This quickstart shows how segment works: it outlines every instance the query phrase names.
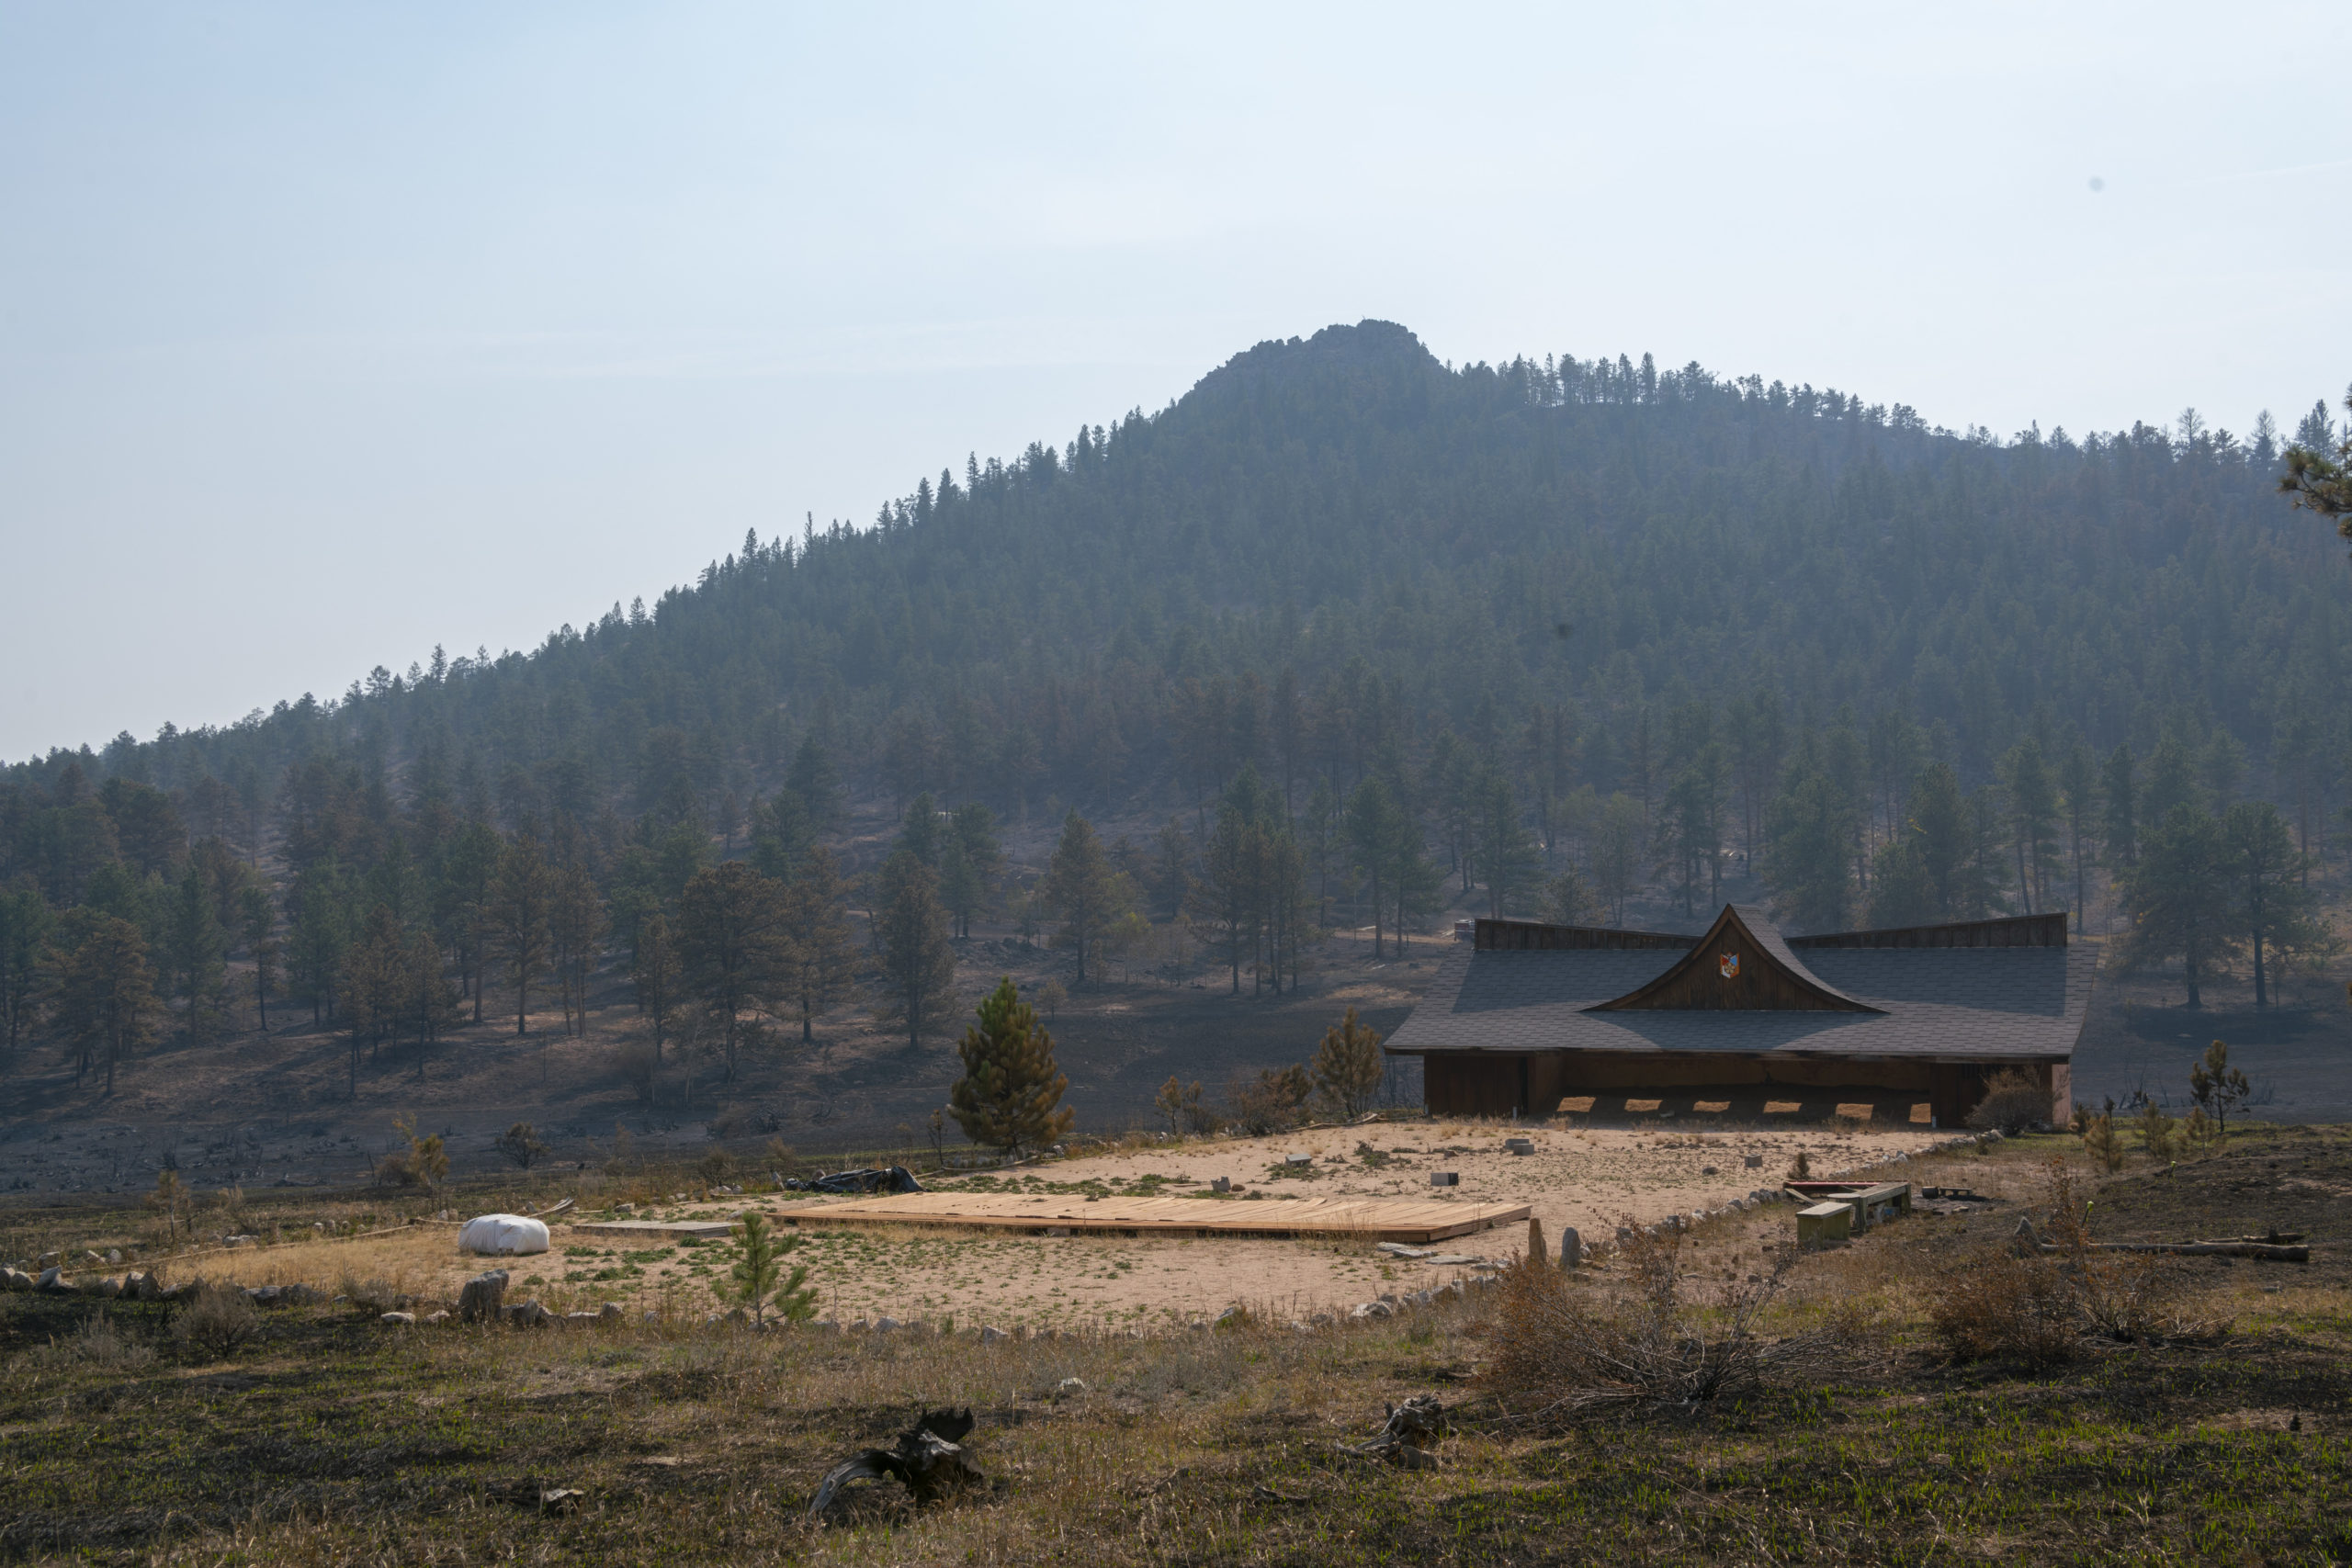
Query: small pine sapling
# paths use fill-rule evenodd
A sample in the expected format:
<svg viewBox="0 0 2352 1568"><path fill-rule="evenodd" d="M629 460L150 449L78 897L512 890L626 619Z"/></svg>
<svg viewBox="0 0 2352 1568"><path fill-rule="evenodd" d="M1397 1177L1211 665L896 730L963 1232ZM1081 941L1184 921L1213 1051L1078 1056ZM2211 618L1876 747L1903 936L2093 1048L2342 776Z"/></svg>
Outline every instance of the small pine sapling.
<svg viewBox="0 0 2352 1568"><path fill-rule="evenodd" d="M1340 1023L1328 1030L1321 1042L1312 1070L1316 1089L1347 1120L1353 1121L1370 1106L1385 1075L1380 1032L1361 1022L1355 1009L1350 1006Z"/></svg>
<svg viewBox="0 0 2352 1568"><path fill-rule="evenodd" d="M2192 1066L2190 1073L2190 1093L2198 1107L2207 1112L2214 1126L2212 1140L2217 1144L2225 1141L2228 1115L2250 1099L2251 1086L2244 1072L2229 1065L2228 1046L2221 1040L2212 1041L2202 1061Z"/></svg>
<svg viewBox="0 0 2352 1568"><path fill-rule="evenodd" d="M754 1322L763 1324L770 1310L784 1322L803 1322L814 1314L814 1292L806 1287L807 1266L795 1264L786 1272L786 1260L800 1248L804 1238L797 1232L779 1237L774 1234L765 1216L748 1211L739 1217L740 1258L731 1269L723 1294L752 1313Z"/></svg>
<svg viewBox="0 0 2352 1568"><path fill-rule="evenodd" d="M2161 1164L2169 1163L2174 1159L2177 1135L2176 1123L2154 1100L2143 1100L2138 1120L2143 1149L2152 1160Z"/></svg>
<svg viewBox="0 0 2352 1568"><path fill-rule="evenodd" d="M1811 1174L1809 1157L1805 1151L1800 1149L1789 1169L1789 1179L1805 1179L1810 1178Z"/></svg>
<svg viewBox="0 0 2352 1568"><path fill-rule="evenodd" d="M2112 1112L2104 1111L2088 1117L2081 1132L2086 1149L2109 1173L2120 1170L2124 1163L2124 1149L2122 1142L2115 1130Z"/></svg>
<svg viewBox="0 0 2352 1568"><path fill-rule="evenodd" d="M2181 1141L2185 1150L2200 1155L2209 1151L2217 1139L2215 1125L2200 1104L2192 1108L2181 1129Z"/></svg>

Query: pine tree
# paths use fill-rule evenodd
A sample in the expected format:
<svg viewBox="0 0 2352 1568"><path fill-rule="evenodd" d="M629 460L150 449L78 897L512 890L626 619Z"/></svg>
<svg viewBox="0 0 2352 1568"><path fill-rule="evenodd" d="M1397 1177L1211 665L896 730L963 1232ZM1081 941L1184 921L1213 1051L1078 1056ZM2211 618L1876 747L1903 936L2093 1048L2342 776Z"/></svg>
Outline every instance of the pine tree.
<svg viewBox="0 0 2352 1568"><path fill-rule="evenodd" d="M515 993L516 1035L526 1032L530 986L549 968L551 942L549 925L553 877L535 837L523 833L506 845L501 855L490 895L489 918L495 945Z"/></svg>
<svg viewBox="0 0 2352 1568"><path fill-rule="evenodd" d="M760 1038L760 1016L778 1013L791 986L791 949L785 888L740 860L698 872L680 895L677 936L684 991L695 1000L721 1043L727 1082L735 1081L740 1050Z"/></svg>
<svg viewBox="0 0 2352 1568"><path fill-rule="evenodd" d="M492 892L503 849L497 832L484 821L469 821L456 834L441 862L433 892L434 916L444 941L456 956L461 985L470 998L473 1021L481 1022L483 1013L483 991L492 932Z"/></svg>
<svg viewBox="0 0 2352 1568"><path fill-rule="evenodd" d="M2295 846L2284 820L2271 802L2241 802L2229 807L2222 821L2220 873L2231 882L2235 931L2250 949L2256 1010L2266 1010L2269 1003L2268 965L2320 941L2324 929L2316 918L2316 902L2303 878L2305 857Z"/></svg>
<svg viewBox="0 0 2352 1568"><path fill-rule="evenodd" d="M639 927L632 967L632 978L639 1011L651 1020L654 1040L654 1062L659 1063L671 1017L677 1005L682 966L666 916L657 911Z"/></svg>
<svg viewBox="0 0 2352 1568"><path fill-rule="evenodd" d="M1367 1110L1385 1077L1385 1061L1380 1049L1382 1035L1361 1021L1355 1008L1349 1007L1340 1023L1326 1031L1310 1071L1317 1089L1340 1111L1343 1119L1351 1121Z"/></svg>
<svg viewBox="0 0 2352 1568"><path fill-rule="evenodd" d="M904 812L897 849L910 854L927 868L936 873L939 867L943 839L935 802L928 791L916 795Z"/></svg>
<svg viewBox="0 0 2352 1568"><path fill-rule="evenodd" d="M956 935L968 940L972 917L990 907L995 879L1004 861L992 814L986 806L975 803L957 808L942 836L940 865L940 897L953 919Z"/></svg>
<svg viewBox="0 0 2352 1568"><path fill-rule="evenodd" d="M1075 1111L1059 1105L1069 1081L1056 1068L1052 1042L1030 1006L1021 1000L1012 981L1007 976L978 1007L978 1023L967 1028L958 1047L964 1071L951 1089L949 1108L967 1137L975 1144L1001 1148L1009 1157L1050 1145L1067 1134L1075 1121Z"/></svg>
<svg viewBox="0 0 2352 1568"><path fill-rule="evenodd" d="M1073 809L1067 815L1060 838L1039 889L1047 906L1057 913L1063 924L1057 941L1076 950L1078 964L1077 980L1081 987L1087 980L1087 960L1093 942L1117 921L1132 905L1132 893L1125 878L1114 869L1091 825Z"/></svg>
<svg viewBox="0 0 2352 1568"><path fill-rule="evenodd" d="M790 941L789 995L798 1012L803 1043L813 1043L813 1017L848 998L854 993L857 957L844 908L847 895L829 852L814 846L804 853L797 874L786 889L786 919Z"/></svg>
<svg viewBox="0 0 2352 1568"><path fill-rule="evenodd" d="M575 1035L585 1035L588 977L596 964L605 926L605 907L587 868L575 860L551 870L548 917L551 960L561 993L569 1031Z"/></svg>
<svg viewBox="0 0 2352 1568"><path fill-rule="evenodd" d="M2056 795L2041 745L2030 736L2014 746L2004 761L2003 777L2015 850L2019 908L2030 915L2043 900L2047 862L2055 847Z"/></svg>
<svg viewBox="0 0 2352 1568"><path fill-rule="evenodd" d="M118 918L84 909L74 911L61 924L62 952L57 961L53 1009L61 1032L77 1051L77 1080L96 1061L105 1062L107 1094L114 1092L116 1067L155 1037L154 1020L161 1007L154 994L154 976L143 937L132 924Z"/></svg>
<svg viewBox="0 0 2352 1568"><path fill-rule="evenodd" d="M292 890L292 921L288 942L288 977L296 997L312 1006L314 1028L331 1015L350 936L346 891L332 856L299 873Z"/></svg>
<svg viewBox="0 0 2352 1568"><path fill-rule="evenodd" d="M797 799L810 830L820 832L831 827L839 815L842 789L826 749L811 735L805 736L796 752L784 785Z"/></svg>
<svg viewBox="0 0 2352 1568"><path fill-rule="evenodd" d="M2123 946L2127 962L2139 966L2181 958L2188 1007L2202 1007L2201 986L2236 950L2233 884L2224 868L2226 847L2220 821L2194 804L2177 806L2147 840L2140 859L2125 879L2123 892L2132 925Z"/></svg>
<svg viewBox="0 0 2352 1568"><path fill-rule="evenodd" d="M946 913L939 903L933 872L910 852L902 849L893 853L879 873L874 919L885 987L885 1015L906 1022L910 1048L920 1047L923 1032L942 1010L953 1005L954 954Z"/></svg>
<svg viewBox="0 0 2352 1568"><path fill-rule="evenodd" d="M2100 808L2098 763L2088 746L2078 738L2071 743L2060 760L2057 781L2067 827L2068 848L2074 876L2074 909L2076 933L2086 931L2087 869L2098 863L2097 823Z"/></svg>
<svg viewBox="0 0 2352 1568"><path fill-rule="evenodd" d="M241 922L248 951L254 960L257 1028L267 1032L266 1004L275 987L280 944L275 935L277 912L266 888L249 884L241 892Z"/></svg>
<svg viewBox="0 0 2352 1568"><path fill-rule="evenodd" d="M1850 800L1820 764L1816 751L1809 743L1792 765L1767 817L1768 852L1776 918L1804 931L1838 931L1849 924L1852 893L1850 846L1855 829Z"/></svg>
<svg viewBox="0 0 2352 1568"><path fill-rule="evenodd" d="M5 1055L0 1055L0 1069L13 1064L17 1051L33 1026L36 1001L42 983L42 958L52 919L47 902L29 880L23 885L0 890L0 1044L5 1044Z"/></svg>
<svg viewBox="0 0 2352 1568"><path fill-rule="evenodd" d="M1600 804L1591 838L1589 862L1596 895L1608 907L1611 924L1621 926L1624 923L1626 901L1639 887L1641 810L1638 801L1618 792Z"/></svg>
<svg viewBox="0 0 2352 1568"><path fill-rule="evenodd" d="M2329 449L2334 435L2323 401L2300 424L2296 442L2284 454L2287 472L2278 479L2278 489L2291 497L2294 505L2338 520L2339 536L2352 540L2352 421ZM2352 412L2352 391L2346 391L2346 412Z"/></svg>
<svg viewBox="0 0 2352 1568"><path fill-rule="evenodd" d="M2120 874L2138 859L2139 806L2134 758L2128 746L2119 744L2103 764L2100 789L2104 807L2100 835L2113 867Z"/></svg>
<svg viewBox="0 0 2352 1568"><path fill-rule="evenodd" d="M175 987L187 998L185 1023L188 1040L196 1043L205 1039L222 974L226 940L216 916L212 897L198 865L191 859L183 871L172 894L167 929L167 953Z"/></svg>

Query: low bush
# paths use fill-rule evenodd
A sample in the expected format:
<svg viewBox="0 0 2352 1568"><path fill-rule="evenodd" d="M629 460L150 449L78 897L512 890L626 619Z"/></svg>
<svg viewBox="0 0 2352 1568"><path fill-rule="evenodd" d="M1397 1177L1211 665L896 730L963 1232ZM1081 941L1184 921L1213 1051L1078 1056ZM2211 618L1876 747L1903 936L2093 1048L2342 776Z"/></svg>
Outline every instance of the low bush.
<svg viewBox="0 0 2352 1568"><path fill-rule="evenodd" d="M2009 1136L2051 1119L2051 1096L2031 1073L2010 1067L1994 1074L1987 1081L1985 1097L1965 1118L1967 1127L1979 1130L1997 1130Z"/></svg>
<svg viewBox="0 0 2352 1568"><path fill-rule="evenodd" d="M238 1287L208 1283L199 1285L187 1303L172 1321L172 1333L178 1341L218 1359L226 1357L259 1334L260 1316L250 1297Z"/></svg>

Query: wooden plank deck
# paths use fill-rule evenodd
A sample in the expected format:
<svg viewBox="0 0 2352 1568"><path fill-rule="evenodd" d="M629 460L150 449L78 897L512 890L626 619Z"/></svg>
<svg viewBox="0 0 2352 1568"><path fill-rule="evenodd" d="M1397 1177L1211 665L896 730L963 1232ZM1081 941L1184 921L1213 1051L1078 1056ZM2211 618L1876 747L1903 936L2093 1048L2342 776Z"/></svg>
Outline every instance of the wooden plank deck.
<svg viewBox="0 0 2352 1568"><path fill-rule="evenodd" d="M688 1236L701 1238L724 1238L732 1234L731 1223L710 1221L630 1221L577 1222L567 1228L569 1232L628 1238L635 1237Z"/></svg>
<svg viewBox="0 0 2352 1568"><path fill-rule="evenodd" d="M927 1192L792 1206L775 1212L780 1219L791 1224L926 1224L1001 1229L1252 1235L1344 1234L1379 1240L1426 1243L1527 1219L1532 1210L1527 1204L1338 1198L1250 1201L1225 1199L1110 1196L1092 1201L1078 1196Z"/></svg>

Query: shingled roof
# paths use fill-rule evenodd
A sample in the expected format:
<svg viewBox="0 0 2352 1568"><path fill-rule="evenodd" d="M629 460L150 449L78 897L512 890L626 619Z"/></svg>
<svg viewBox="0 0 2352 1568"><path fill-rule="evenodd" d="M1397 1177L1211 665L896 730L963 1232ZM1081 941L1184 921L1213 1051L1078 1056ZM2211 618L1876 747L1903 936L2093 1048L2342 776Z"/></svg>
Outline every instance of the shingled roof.
<svg viewBox="0 0 2352 1568"><path fill-rule="evenodd" d="M1784 939L1760 908L1727 906L1705 937L1479 920L1474 945L1451 953L1416 1010L1385 1043L1388 1053L1594 1051L2006 1060L2067 1058L2085 1022L2097 954L2067 943L2064 915ZM1781 983L1769 991L1749 987L1753 964ZM1727 1000L1707 989L1714 981L1743 999ZM1722 969L1736 948L1743 963Z"/></svg>

